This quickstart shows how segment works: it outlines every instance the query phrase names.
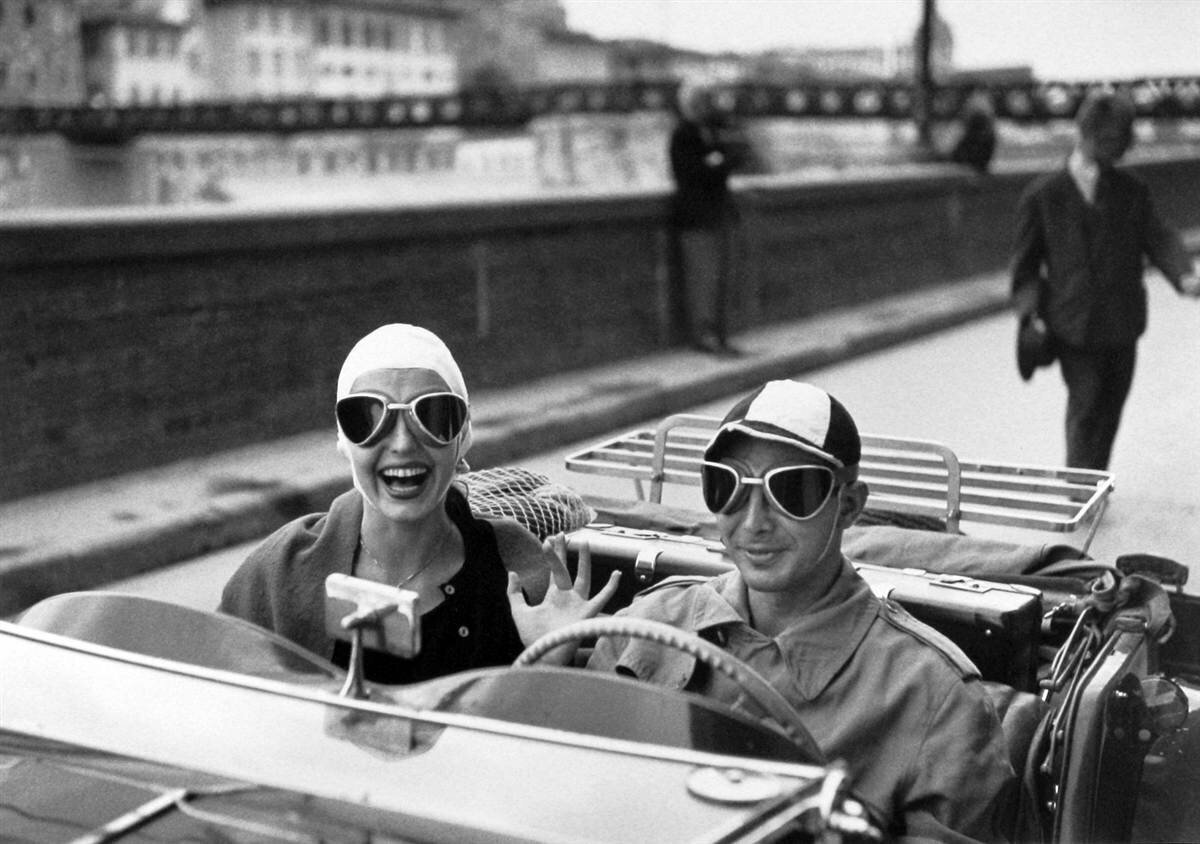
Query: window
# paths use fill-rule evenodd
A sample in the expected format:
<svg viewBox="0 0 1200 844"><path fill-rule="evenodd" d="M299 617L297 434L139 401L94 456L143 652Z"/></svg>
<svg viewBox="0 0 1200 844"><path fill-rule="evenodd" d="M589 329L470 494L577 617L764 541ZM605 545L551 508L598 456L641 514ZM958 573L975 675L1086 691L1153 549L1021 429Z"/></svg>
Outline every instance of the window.
<svg viewBox="0 0 1200 844"><path fill-rule="evenodd" d="M277 77L282 77L284 73L284 56L282 50L276 50L273 57L274 65L274 72Z"/></svg>
<svg viewBox="0 0 1200 844"><path fill-rule="evenodd" d="M316 29L316 43L320 45L329 45L331 41L331 26L329 18L323 15L317 18Z"/></svg>
<svg viewBox="0 0 1200 844"><path fill-rule="evenodd" d="M252 49L248 51L247 60L248 73L252 76L256 77L260 74L261 68L261 60L257 50Z"/></svg>
<svg viewBox="0 0 1200 844"><path fill-rule="evenodd" d="M344 18L342 22L342 42L345 47L350 47L354 44L352 23L349 18Z"/></svg>
<svg viewBox="0 0 1200 844"><path fill-rule="evenodd" d="M381 38L383 50L392 50L394 35L393 30L393 26L391 22L384 22L381 27Z"/></svg>
<svg viewBox="0 0 1200 844"><path fill-rule="evenodd" d="M24 19L26 27L33 27L37 21L37 17L33 0L27 0L24 10Z"/></svg>

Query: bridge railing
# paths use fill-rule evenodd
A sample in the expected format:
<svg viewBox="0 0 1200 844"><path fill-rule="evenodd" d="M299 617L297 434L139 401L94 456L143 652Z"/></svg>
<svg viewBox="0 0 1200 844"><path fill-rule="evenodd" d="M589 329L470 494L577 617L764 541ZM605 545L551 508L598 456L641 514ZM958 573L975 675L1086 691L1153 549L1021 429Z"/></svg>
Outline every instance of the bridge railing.
<svg viewBox="0 0 1200 844"><path fill-rule="evenodd" d="M56 132L77 140L119 142L143 133L267 132L280 133L350 129L414 128L438 126L499 127L520 125L536 117L552 114L622 113L672 108L678 85L677 81L559 85L522 89L468 89L440 96L404 96L358 99L299 99L268 101L213 102L119 107L13 107L0 109L0 133ZM1171 119L1200 118L1200 78L1144 78L1110 82L1037 82L997 85L961 84L942 86L936 91L931 105L934 118L946 119L958 114L969 96L981 93L988 95L998 118L1032 123L1070 118L1088 91L1099 85L1129 91L1142 117ZM759 117L912 119L915 89L904 83L866 80L858 83L809 83L790 85L740 83L719 87L718 105L730 114L746 118Z"/></svg>

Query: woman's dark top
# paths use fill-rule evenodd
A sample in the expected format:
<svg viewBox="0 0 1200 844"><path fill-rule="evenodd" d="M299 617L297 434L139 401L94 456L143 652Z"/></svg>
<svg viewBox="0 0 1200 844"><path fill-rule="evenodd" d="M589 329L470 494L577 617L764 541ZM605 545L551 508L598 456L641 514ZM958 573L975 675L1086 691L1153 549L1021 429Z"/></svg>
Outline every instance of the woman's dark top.
<svg viewBox="0 0 1200 844"><path fill-rule="evenodd" d="M442 587L443 602L421 616L421 650L415 658L407 659L364 648L364 675L369 681L387 684L408 684L474 668L511 664L524 649L512 618L507 596L507 574L499 555L492 527L486 522L473 518L462 496L453 490L447 501L447 512L463 536L465 563ZM334 648L332 661L343 669L349 665L350 644L339 640Z"/></svg>
<svg viewBox="0 0 1200 844"><path fill-rule="evenodd" d="M363 502L358 492L352 489L335 499L328 512L308 515L283 526L256 548L225 585L219 610L274 631L317 654L346 666L350 647L331 637L325 628L325 580L330 573L351 574L359 539ZM422 651L413 661L368 652L365 662L367 678L385 683L412 682L472 668L509 664L523 649L508 606L506 565L520 573L538 565L537 558L503 560L496 544L501 524L474 517L463 495L453 487L447 497L446 510L463 537L465 561L460 571L443 586L444 601L422 617ZM539 543L529 535L525 537L536 551ZM525 534L515 523L509 527ZM541 600L539 592L531 600Z"/></svg>

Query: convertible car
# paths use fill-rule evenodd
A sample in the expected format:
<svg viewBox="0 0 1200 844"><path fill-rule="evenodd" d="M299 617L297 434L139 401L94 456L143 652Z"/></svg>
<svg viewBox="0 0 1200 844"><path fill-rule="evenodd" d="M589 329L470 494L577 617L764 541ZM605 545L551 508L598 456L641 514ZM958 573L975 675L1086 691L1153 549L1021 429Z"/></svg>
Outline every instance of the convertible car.
<svg viewBox="0 0 1200 844"><path fill-rule="evenodd" d="M348 673L263 629L232 618L114 592L69 593L46 599L0 626L0 841L169 841L644 842L879 841L884 835L855 798L853 777L834 760L826 760L801 723L740 663L696 636L665 626L603 615L534 642L512 667L470 671L411 686L374 686L356 669L367 647L405 655L420 647L419 617L407 592L335 575L327 584L327 629L353 643ZM951 636L979 666L1001 715L1025 798L1013 826L1032 841L1200 841L1200 764L1200 600L1182 591L1187 569L1177 562L1134 552L1114 561L1091 560L1085 549L1113 485L1105 473L964 463L942 445L867 437L863 471L872 489L867 515L847 538L847 551L874 590ZM541 534L567 529L569 549L589 545L600 584L605 566L627 572L610 612L664 576L723 572L728 566L707 513L664 499L664 489L695 487L700 448L715 420L673 416L651 431L636 431L571 456L568 469L632 478L636 494L621 500L584 495L563 509L571 491L472 486L476 508L519 519ZM614 634L644 637L691 654L740 683L755 715L700 697L575 668L539 665L540 658L563 642ZM1027 541L1036 531L1088 532L1077 545ZM972 535L974 524L1015 528L1021 542Z"/></svg>

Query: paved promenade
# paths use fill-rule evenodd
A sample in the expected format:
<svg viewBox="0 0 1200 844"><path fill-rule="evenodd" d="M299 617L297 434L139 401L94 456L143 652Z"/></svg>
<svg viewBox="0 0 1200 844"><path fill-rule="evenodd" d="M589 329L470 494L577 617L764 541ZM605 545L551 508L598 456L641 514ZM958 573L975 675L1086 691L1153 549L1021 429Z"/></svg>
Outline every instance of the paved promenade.
<svg viewBox="0 0 1200 844"><path fill-rule="evenodd" d="M292 517L324 508L332 497L349 487L348 465L336 451L333 428L237 449L33 497L0 504L0 615L10 614L52 593L94 587L264 535ZM715 358L680 347L652 356L535 381L509 389L472 392L475 441L471 464L476 468L506 464L553 446L652 420L750 387L770 377L788 377L999 311L1006 307L1007 281L1003 273L964 280L737 336L734 340L747 354L734 358Z"/></svg>

